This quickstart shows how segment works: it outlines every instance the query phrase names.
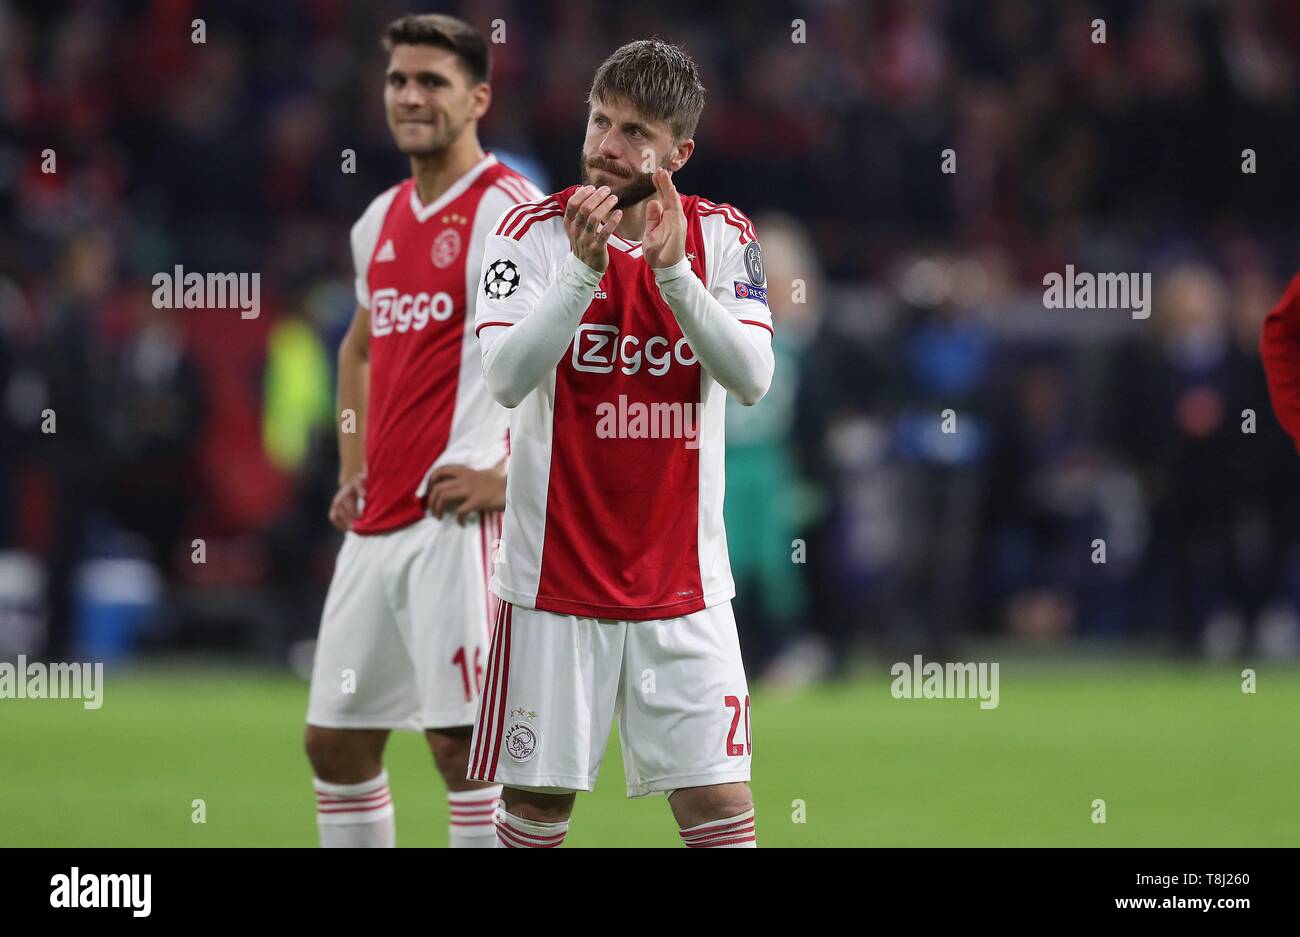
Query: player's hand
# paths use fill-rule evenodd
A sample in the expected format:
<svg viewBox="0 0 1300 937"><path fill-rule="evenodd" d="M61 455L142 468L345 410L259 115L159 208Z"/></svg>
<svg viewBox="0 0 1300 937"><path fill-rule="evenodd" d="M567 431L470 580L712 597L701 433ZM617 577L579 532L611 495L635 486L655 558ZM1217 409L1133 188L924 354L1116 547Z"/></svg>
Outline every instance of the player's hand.
<svg viewBox="0 0 1300 937"><path fill-rule="evenodd" d="M446 513L454 511L458 522L463 525L471 512L501 511L505 506L506 479L503 473L495 469L475 470L463 465L450 464L437 467L430 479L427 506L434 516L440 519Z"/></svg>
<svg viewBox="0 0 1300 937"><path fill-rule="evenodd" d="M655 171L653 178L659 198L647 202L645 231L642 242L643 254L652 268L671 267L685 256L686 220L679 196L668 171L661 167Z"/></svg>
<svg viewBox="0 0 1300 937"><path fill-rule="evenodd" d="M365 474L361 473L343 482L334 497L329 510L329 520L340 531L349 531L356 520L360 519L365 495Z"/></svg>
<svg viewBox="0 0 1300 937"><path fill-rule="evenodd" d="M617 196L605 186L597 188L587 185L579 188L568 201L564 217L564 227L569 240L572 253L587 266L603 274L608 264L607 241L622 218L622 210L616 210Z"/></svg>

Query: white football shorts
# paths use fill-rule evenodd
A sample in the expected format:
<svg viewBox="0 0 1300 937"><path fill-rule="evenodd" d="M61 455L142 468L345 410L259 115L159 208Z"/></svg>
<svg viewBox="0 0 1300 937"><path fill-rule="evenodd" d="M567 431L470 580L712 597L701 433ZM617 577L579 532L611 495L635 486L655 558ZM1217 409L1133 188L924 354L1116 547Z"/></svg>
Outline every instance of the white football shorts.
<svg viewBox="0 0 1300 937"><path fill-rule="evenodd" d="M519 787L591 791L594 787L614 716L618 717L628 797L750 779L751 747L749 695L732 608L728 601L683 617L632 622L582 618L516 606L501 600L482 697L475 724L468 778Z"/></svg>
<svg viewBox="0 0 1300 937"><path fill-rule="evenodd" d="M499 539L501 514L472 515L462 527L451 513L439 520L431 516L392 532L363 536L348 531L340 550L322 616L311 682L307 722L321 727L410 729L443 728L472 725L484 677L492 624L499 600L488 591L494 543Z"/></svg>

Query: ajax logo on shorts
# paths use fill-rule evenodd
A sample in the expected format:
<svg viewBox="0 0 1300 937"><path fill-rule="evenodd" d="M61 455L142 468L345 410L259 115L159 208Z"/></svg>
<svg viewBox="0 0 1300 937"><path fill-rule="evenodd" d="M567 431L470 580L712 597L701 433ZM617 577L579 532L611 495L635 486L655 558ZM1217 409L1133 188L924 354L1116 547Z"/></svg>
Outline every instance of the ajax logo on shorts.
<svg viewBox="0 0 1300 937"><path fill-rule="evenodd" d="M540 736L538 730L530 723L523 721L511 722L505 733L505 746L507 754L517 762L526 762L532 758L540 746Z"/></svg>

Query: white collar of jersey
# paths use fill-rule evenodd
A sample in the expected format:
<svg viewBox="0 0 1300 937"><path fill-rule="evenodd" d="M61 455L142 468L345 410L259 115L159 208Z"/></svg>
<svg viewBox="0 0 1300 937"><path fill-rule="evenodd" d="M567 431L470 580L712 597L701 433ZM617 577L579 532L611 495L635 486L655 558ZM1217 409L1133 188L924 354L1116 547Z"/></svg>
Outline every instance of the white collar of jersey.
<svg viewBox="0 0 1300 937"><path fill-rule="evenodd" d="M635 242L622 238L615 234L611 234L608 242L610 245L632 257L640 257L642 254L642 246L640 242Z"/></svg>
<svg viewBox="0 0 1300 937"><path fill-rule="evenodd" d="M421 205L416 185L412 185L410 193L410 207L419 222L423 223L455 199L462 195L481 173L497 163L496 155L489 153L461 177L440 196L428 205Z"/></svg>

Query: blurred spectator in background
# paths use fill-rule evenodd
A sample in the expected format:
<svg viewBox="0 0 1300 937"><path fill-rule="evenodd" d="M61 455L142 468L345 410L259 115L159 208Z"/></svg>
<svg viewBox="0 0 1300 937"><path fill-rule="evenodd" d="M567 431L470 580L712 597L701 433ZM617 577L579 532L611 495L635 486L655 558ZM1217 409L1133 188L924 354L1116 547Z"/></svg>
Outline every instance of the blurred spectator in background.
<svg viewBox="0 0 1300 937"><path fill-rule="evenodd" d="M818 322L817 305L823 298L819 269L808 235L793 217L772 215L754 222L763 246L768 299L775 329L773 344L777 372L781 374L762 401L752 407L726 407L726 495L724 514L732 572L736 585L737 620L748 665L761 675L771 664L768 679L792 685L819 674L826 667L825 651L799 640L807 624L806 586L800 567L808 562L808 544L798 536L807 519L809 492L799 473L794 447L796 411L795 403L804 372L804 349Z"/></svg>
<svg viewBox="0 0 1300 937"><path fill-rule="evenodd" d="M950 258L924 258L904 270L898 287L905 311L891 383L894 413L891 445L899 468L895 485L901 533L892 573L891 630L935 656L949 652L954 634L965 629L969 624L979 505L987 479L984 467L990 455L988 392L995 341L986 320L984 274L971 264L954 263Z"/></svg>
<svg viewBox="0 0 1300 937"><path fill-rule="evenodd" d="M108 387L107 452L105 490L107 504L119 525L144 537L153 563L169 575L182 558L181 537L198 500L196 455L198 442L204 425L204 401L200 377L176 318L184 312L153 308L143 288L131 295L127 305L130 329L117 349Z"/></svg>
<svg viewBox="0 0 1300 937"><path fill-rule="evenodd" d="M48 554L47 605L49 616L47 653L54 659L66 653L73 633L72 583L75 571L84 550L88 518L113 478L102 458L110 413L111 364L99 330L104 309L114 282L114 251L108 234L93 229L70 239L59 258L52 296L41 305L35 355L40 412L28 411L37 459L47 472L52 496Z"/></svg>
<svg viewBox="0 0 1300 937"><path fill-rule="evenodd" d="M1189 263L1170 270L1157 282L1150 329L1118 357L1113 408L1121 450L1137 464L1150 508L1154 535L1144 580L1170 583L1169 622L1184 650L1194 650L1211 614L1226 598L1231 483L1229 477L1232 434L1239 433L1238 420L1230 411L1229 361L1231 346L1226 317L1227 294L1221 276L1201 263Z"/></svg>
<svg viewBox="0 0 1300 937"><path fill-rule="evenodd" d="M294 488L282 511L267 526L270 566L268 580L274 593L277 621L275 634L263 636L263 644L282 654L297 640L316 635L325 593L318 587L322 576L328 578L334 564L333 537L326 513L336 490L338 449L335 437L336 356L328 353L319 333L331 331L335 323L349 321L354 302L352 293L321 286L301 297L300 304L273 325L267 344L267 357L263 387L263 441L273 466L293 480Z"/></svg>
<svg viewBox="0 0 1300 937"><path fill-rule="evenodd" d="M1118 360L1114 411L1120 448L1138 465L1151 513L1153 539L1144 581L1156 594L1151 608L1156 616L1168 608L1169 622L1185 652L1231 653L1241 648L1246 626L1253 628L1268 605L1284 595L1283 562L1295 535L1293 499L1287 479L1295 470L1294 452L1269 416L1267 392L1257 354L1259 327L1268 308L1264 285L1245 277L1233 296L1223 276L1202 262L1188 262L1172 268L1159 281L1149 340L1130 346Z"/></svg>
<svg viewBox="0 0 1300 937"><path fill-rule="evenodd" d="M994 415L985 522L986 545L995 624L1016 634L1037 637L1058 637L1073 629L1075 609L1073 588L1078 585L1070 560L1073 555L1087 556L1085 546L1091 540L1072 523L1078 499L1069 497L1069 471L1077 465L1081 433L1078 423L1077 391L1066 358L1050 349L1024 349L1004 380L1009 382Z"/></svg>

